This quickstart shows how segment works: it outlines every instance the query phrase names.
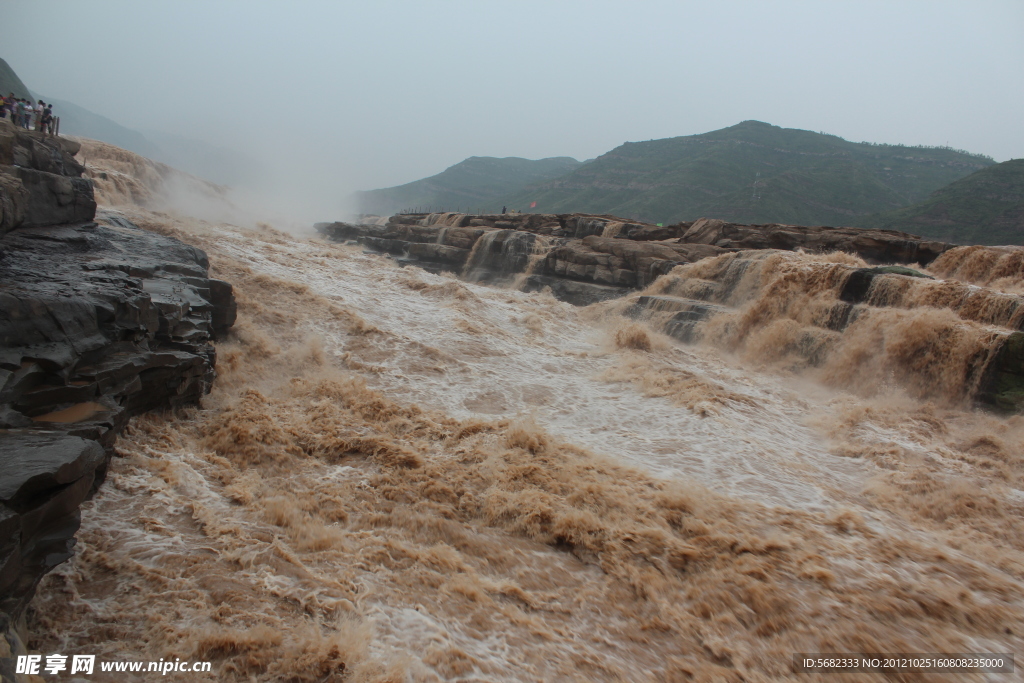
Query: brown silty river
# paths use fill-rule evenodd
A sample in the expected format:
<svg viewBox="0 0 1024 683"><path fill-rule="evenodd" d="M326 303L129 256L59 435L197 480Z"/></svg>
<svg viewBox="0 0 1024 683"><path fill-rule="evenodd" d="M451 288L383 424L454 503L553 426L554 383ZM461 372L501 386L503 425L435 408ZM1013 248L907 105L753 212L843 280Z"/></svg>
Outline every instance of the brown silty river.
<svg viewBox="0 0 1024 683"><path fill-rule="evenodd" d="M94 653L105 659L212 660L216 679L244 681L725 681L824 680L830 676L793 672L796 652L1015 652L1024 633L1024 418L973 410L942 373L990 342L995 325L928 304L927 293L889 293L898 299L832 344L828 361L810 369L779 351L798 320L782 284L751 291L737 313L707 330L702 343L684 345L622 315L622 300L578 308L543 294L488 287L397 265L382 255L265 228L252 230L153 212L118 201L125 216L144 228L176 236L208 251L215 276L234 283L240 315L231 338L218 345L218 380L201 408L136 418L120 440L107 482L84 510L77 555L45 580L30 612L31 647L43 652ZM807 311L815 306L814 282L855 257L790 255L769 267L803 283ZM912 335L953 328L940 361L917 368ZM1011 674L946 675L945 680L1022 680ZM653 295L684 286L675 272L652 284ZM994 296L1020 286L1009 276L987 286ZM963 263L946 264L940 276L965 280ZM709 260L682 268L708 273L723 265ZM887 680L861 672L843 680Z"/></svg>

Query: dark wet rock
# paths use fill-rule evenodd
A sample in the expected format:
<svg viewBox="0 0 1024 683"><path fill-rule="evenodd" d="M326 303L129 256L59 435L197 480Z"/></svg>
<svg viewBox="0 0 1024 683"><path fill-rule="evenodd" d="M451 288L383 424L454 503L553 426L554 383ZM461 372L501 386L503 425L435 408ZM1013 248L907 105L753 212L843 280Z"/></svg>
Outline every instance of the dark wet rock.
<svg viewBox="0 0 1024 683"><path fill-rule="evenodd" d="M142 230L117 214L104 214L96 224L91 182L79 177L83 168L72 159L78 144L0 126L0 567L0 635L8 644L42 575L71 556L79 523L79 506L103 481L114 440L131 416L152 409L197 403L209 390L215 376L216 352L210 341L226 333L236 319L236 306L230 283L209 278L206 253L177 240Z"/></svg>
<svg viewBox="0 0 1024 683"><path fill-rule="evenodd" d="M919 278L934 279L933 277L914 269L901 266L885 266L872 268L860 268L851 272L840 294L840 300L850 303L860 303L866 301L873 282L879 275L898 275Z"/></svg>
<svg viewBox="0 0 1024 683"><path fill-rule="evenodd" d="M94 473L104 459L103 449L97 443L76 437L68 437L57 433L12 431L6 434L0 445L0 501L9 508L21 511L32 506L33 502L48 491L55 490Z"/></svg>
<svg viewBox="0 0 1024 683"><path fill-rule="evenodd" d="M86 220L94 213L96 206L92 196L91 180L83 178L72 178L25 168L9 167L0 172L13 175L20 180L27 193L17 195L25 198L24 208L20 211L16 210L15 215L21 215L21 220L12 227L30 227Z"/></svg>
<svg viewBox="0 0 1024 683"><path fill-rule="evenodd" d="M80 525L79 506L95 489L104 471L106 460L104 450L97 442L56 432L17 430L4 433L0 439L0 612L19 616L30 600L39 581L45 573L70 557L75 543L74 535Z"/></svg>
<svg viewBox="0 0 1024 683"><path fill-rule="evenodd" d="M234 324L237 318L237 303L233 294L233 287L230 283L210 277L207 281L209 296L206 297L213 308L211 314L211 332L214 339L222 338ZM203 293L201 285L198 290Z"/></svg>
<svg viewBox="0 0 1024 683"><path fill-rule="evenodd" d="M78 506L103 480L113 440L131 416L150 409L196 403L209 389L215 376L215 350L209 341L227 330L236 317L231 285L207 278L208 260L201 250L136 227L83 224L14 229L0 239L0 456L0 608L16 621L43 575L71 555L78 523Z"/></svg>
<svg viewBox="0 0 1024 683"><path fill-rule="evenodd" d="M543 269L546 274L593 282L601 284L637 288L643 288L676 266L724 253L723 249L703 245L695 249L673 243L657 242L635 242L628 239L589 236L577 242L573 240L553 249L545 258Z"/></svg>
<svg viewBox="0 0 1024 683"><path fill-rule="evenodd" d="M978 396L979 401L1002 412L1024 412L1024 332L1015 332L1009 336L999 348L987 366L986 371L981 380Z"/></svg>
<svg viewBox="0 0 1024 683"><path fill-rule="evenodd" d="M661 296L643 295L636 298L632 305L626 310L625 314L636 319L645 318L649 313L658 312L671 314L663 319L663 332L685 343L695 342L697 325L719 313L727 311L726 307L706 301L673 296Z"/></svg>
<svg viewBox="0 0 1024 683"><path fill-rule="evenodd" d="M214 377L215 351L210 341L228 330L237 314L230 284L207 277L208 261L204 252L179 241L135 228L88 223L14 230L0 239L0 303L0 427L24 427L26 422L68 425L64 429L94 434L105 446L130 415L160 406L173 406L197 402L209 389Z"/></svg>
<svg viewBox="0 0 1024 683"><path fill-rule="evenodd" d="M602 301L621 297L629 293L631 289L620 287L608 286L541 275L530 275L525 280L522 290L528 292L550 290L553 296L560 300L579 306L584 306Z"/></svg>
<svg viewBox="0 0 1024 683"><path fill-rule="evenodd" d="M81 177L84 167L73 159L80 147L78 142L13 127L6 118L0 121L0 235L19 227L31 227L91 220L96 210L91 181Z"/></svg>

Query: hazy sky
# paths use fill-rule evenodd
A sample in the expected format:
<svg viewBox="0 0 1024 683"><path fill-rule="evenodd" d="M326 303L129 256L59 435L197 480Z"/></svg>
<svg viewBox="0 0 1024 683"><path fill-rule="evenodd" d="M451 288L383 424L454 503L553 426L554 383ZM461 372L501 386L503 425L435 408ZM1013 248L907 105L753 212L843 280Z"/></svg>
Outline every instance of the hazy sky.
<svg viewBox="0 0 1024 683"><path fill-rule="evenodd" d="M752 118L777 125L834 133L849 140L950 146L987 154L999 161L1024 155L1024 0L744 2L701 1L471 2L271 2L247 1L18 2L0 0L1 54L33 91L74 102L132 128L165 130L239 149L266 165L267 173L287 175L303 201L332 211L346 192L403 183L436 173L470 155L593 158L624 142L701 133Z"/></svg>

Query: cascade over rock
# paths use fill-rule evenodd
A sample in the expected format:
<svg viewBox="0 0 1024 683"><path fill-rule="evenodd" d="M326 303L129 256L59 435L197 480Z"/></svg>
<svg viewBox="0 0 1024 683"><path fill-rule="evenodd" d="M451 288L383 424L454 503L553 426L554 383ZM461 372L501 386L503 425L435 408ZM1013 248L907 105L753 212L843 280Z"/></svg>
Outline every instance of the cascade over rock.
<svg viewBox="0 0 1024 683"><path fill-rule="evenodd" d="M523 276L522 285L527 291L550 287L556 297L580 305L627 294L631 290L643 288L676 266L740 249L797 249L814 252L847 251L873 263L918 263L926 265L954 245L920 239L912 235L891 231L779 225L739 225L708 219L665 226L649 225L616 217L579 214L519 214L477 215L454 213L398 214L385 220L359 223L317 223L315 228L331 240L353 240L369 248L395 256L400 263L459 273L473 280L490 282L507 281L515 274ZM537 240L514 236L514 232L537 235ZM528 242L533 254L523 252Z"/></svg>
<svg viewBox="0 0 1024 683"><path fill-rule="evenodd" d="M681 242L714 245L725 248L748 249L801 249L814 252L843 251L856 254L870 262L883 263L917 263L927 265L955 245L937 241L922 239L916 236L891 230L863 229L859 228L818 226L813 227L778 224L756 225L731 224L721 220L703 218L694 222L680 238Z"/></svg>
<svg viewBox="0 0 1024 683"><path fill-rule="evenodd" d="M720 348L756 354L759 361L781 362L792 368L818 368L826 381L839 379L844 386L880 384L892 376L911 393L953 404L974 402L1007 412L1024 411L1024 297L951 280L940 280L906 266L863 267L779 250L744 250L675 270L631 301L626 314L646 321L684 343L706 341ZM859 359L873 357L875 367L865 369ZM856 367L862 378L848 376Z"/></svg>
<svg viewBox="0 0 1024 683"><path fill-rule="evenodd" d="M80 177L84 168L72 158L78 143L0 125L0 262L0 632L14 651L21 647L16 628L43 574L71 556L80 519L79 506L102 483L116 436L131 416L151 409L196 403L208 392L215 377L216 352L211 343L234 324L236 307L230 283L209 278L207 254L175 239L142 230L116 213L103 212L96 223L92 181Z"/></svg>
<svg viewBox="0 0 1024 683"><path fill-rule="evenodd" d="M399 263L456 273L472 281L513 285L527 292L548 288L555 297L580 306L643 292L626 307L627 314L648 320L671 336L686 343L708 340L726 348L741 349L754 337L777 358L791 358L794 364L817 368L839 363L844 353L855 354L856 343L873 345L869 355L897 348L917 350L907 358L892 357L880 366L903 377L919 396L939 396L952 403L971 401L1008 411L1024 411L1024 302L1019 295L974 286L958 280L938 280L916 269L937 262L937 274L963 271L976 281L983 270L1008 275L1019 272L1019 251L956 246L894 231L790 225L742 225L709 218L667 226L651 226L615 217L577 214L520 214L480 215L439 213L398 215L366 223L318 223L316 229L331 240L351 240L373 250L393 255ZM955 357L936 382L929 379L935 368L913 365L930 354ZM898 308L922 316L921 324L904 329L889 313ZM917 337L890 344L884 340L903 333ZM832 261L814 262L815 257L845 251ZM948 311L940 322L928 311Z"/></svg>

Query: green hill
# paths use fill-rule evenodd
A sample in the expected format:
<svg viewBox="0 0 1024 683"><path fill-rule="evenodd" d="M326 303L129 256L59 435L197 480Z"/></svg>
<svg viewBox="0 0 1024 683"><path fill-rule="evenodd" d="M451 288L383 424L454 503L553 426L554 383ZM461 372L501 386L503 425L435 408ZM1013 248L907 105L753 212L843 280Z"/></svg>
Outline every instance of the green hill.
<svg viewBox="0 0 1024 683"><path fill-rule="evenodd" d="M0 58L0 94L4 97L13 92L16 97L23 99L31 99L32 96L29 90L6 61Z"/></svg>
<svg viewBox="0 0 1024 683"><path fill-rule="evenodd" d="M921 200L940 187L994 163L990 158L949 149L854 143L832 135L783 128L756 121L746 121L734 126L704 134L649 141L626 143L563 176L522 191L503 194L501 202L523 210L536 200L538 212L586 212L618 215L654 222L672 222L708 216L743 223L787 223L813 225L857 225L859 218L907 206Z"/></svg>
<svg viewBox="0 0 1024 683"><path fill-rule="evenodd" d="M963 244L1004 245L1024 245L1024 159L1017 159L990 166L937 190L922 202L897 210L869 217L859 222L859 226L893 229L935 238L939 240Z"/></svg>
<svg viewBox="0 0 1024 683"><path fill-rule="evenodd" d="M471 157L434 176L399 186L356 193L357 200L362 213L386 215L406 209L427 211L460 209L486 212L500 210L502 205L498 198L519 192L527 186L561 176L580 166L580 161L567 157L556 157L537 160L518 158Z"/></svg>

